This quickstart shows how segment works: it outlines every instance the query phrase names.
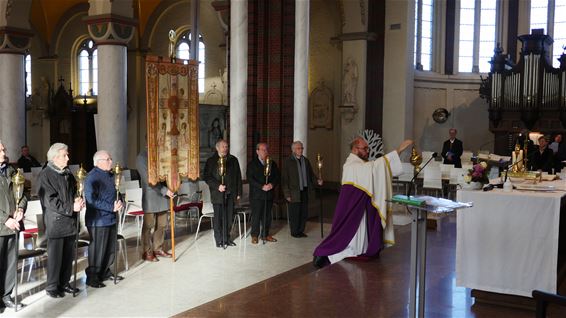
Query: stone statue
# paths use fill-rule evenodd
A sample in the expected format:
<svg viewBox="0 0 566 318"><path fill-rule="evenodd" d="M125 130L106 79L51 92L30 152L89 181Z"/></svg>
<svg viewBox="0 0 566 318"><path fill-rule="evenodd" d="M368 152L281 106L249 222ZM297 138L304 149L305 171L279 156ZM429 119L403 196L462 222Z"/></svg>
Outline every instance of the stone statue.
<svg viewBox="0 0 566 318"><path fill-rule="evenodd" d="M343 79L343 105L356 105L356 98L357 84L359 75L358 71L358 67L356 63L352 57L348 57L344 66Z"/></svg>

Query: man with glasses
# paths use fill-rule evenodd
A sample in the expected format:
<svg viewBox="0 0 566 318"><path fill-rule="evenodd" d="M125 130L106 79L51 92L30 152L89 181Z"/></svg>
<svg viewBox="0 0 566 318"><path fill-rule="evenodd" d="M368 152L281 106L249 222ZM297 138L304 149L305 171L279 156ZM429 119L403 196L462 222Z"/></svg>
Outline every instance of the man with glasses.
<svg viewBox="0 0 566 318"><path fill-rule="evenodd" d="M291 146L292 152L291 156L286 159L282 172L282 189L284 196L288 202L289 206L289 219L291 236L297 238L308 237L304 232L308 215L308 199L313 196L314 190L314 180L317 180L317 185L322 185L322 180L316 178L309 160L303 154L303 145L301 141L294 141Z"/></svg>
<svg viewBox="0 0 566 318"><path fill-rule="evenodd" d="M117 230L116 213L119 212L123 205L121 201L117 199L117 195L114 182L114 177L111 172L112 168L112 159L109 153L103 149L95 153L93 157L94 168L89 173L85 181L85 187L86 209L85 222L91 239L89 244L88 259L89 266L85 269L86 275L86 284L94 288L98 288L105 287L103 281L109 279L113 280L116 273L110 272L110 267L115 260L116 236ZM116 276L116 280L122 280L123 276Z"/></svg>
<svg viewBox="0 0 566 318"><path fill-rule="evenodd" d="M361 137L357 137L350 144L351 152L343 167L342 185L335 211L331 232L314 251L314 265L319 268L349 257L373 257L379 255L380 250L385 246L394 244L394 237L391 210L387 201L392 195L391 178L403 172L399 154L409 147L413 142L409 140L403 141L397 149L373 161L368 161L369 151L368 143Z"/></svg>

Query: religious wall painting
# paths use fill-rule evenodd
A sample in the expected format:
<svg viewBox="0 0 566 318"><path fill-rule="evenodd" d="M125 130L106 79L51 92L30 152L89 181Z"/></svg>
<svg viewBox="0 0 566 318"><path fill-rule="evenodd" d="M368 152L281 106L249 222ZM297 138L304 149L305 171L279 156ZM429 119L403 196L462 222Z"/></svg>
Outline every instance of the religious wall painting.
<svg viewBox="0 0 566 318"><path fill-rule="evenodd" d="M227 115L228 107L223 105L219 105L201 104L199 108L199 118L200 130L199 134L200 138L200 151L201 161L204 163L214 152L216 143L218 140L227 138Z"/></svg>
<svg viewBox="0 0 566 318"><path fill-rule="evenodd" d="M194 60L185 65L183 60L172 61L166 61L158 57L152 56L146 58L147 111L148 151L148 180L151 185L161 181L167 181L168 187L172 190L177 190L180 183L180 177L186 177L193 180L199 177L199 142L197 72L198 64Z"/></svg>
<svg viewBox="0 0 566 318"><path fill-rule="evenodd" d="M325 84L324 80L321 80L315 89L311 93L309 100L310 126L311 129L319 128L323 128L332 129L333 125L333 95L331 90Z"/></svg>

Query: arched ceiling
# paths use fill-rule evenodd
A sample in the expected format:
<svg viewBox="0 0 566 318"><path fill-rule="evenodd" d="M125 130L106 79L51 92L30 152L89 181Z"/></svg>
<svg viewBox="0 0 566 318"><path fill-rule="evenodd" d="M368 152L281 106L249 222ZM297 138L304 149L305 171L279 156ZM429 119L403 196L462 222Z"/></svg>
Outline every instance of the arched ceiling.
<svg viewBox="0 0 566 318"><path fill-rule="evenodd" d="M32 0L32 3L30 13L30 22L32 26L48 44L56 27L58 24L60 19L64 17L65 13L72 8L78 5L84 4L88 5L88 0ZM138 21L138 34L142 34L145 30L146 25L151 14L159 4L161 0L133 0L134 6L134 16Z"/></svg>

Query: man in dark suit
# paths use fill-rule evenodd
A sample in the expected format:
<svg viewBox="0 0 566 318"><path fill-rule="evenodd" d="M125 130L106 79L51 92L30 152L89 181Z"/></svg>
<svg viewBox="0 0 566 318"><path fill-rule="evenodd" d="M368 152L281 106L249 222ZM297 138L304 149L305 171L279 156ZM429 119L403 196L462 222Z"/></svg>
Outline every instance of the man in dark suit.
<svg viewBox="0 0 566 318"><path fill-rule="evenodd" d="M229 147L227 142L222 139L216 142L216 152L207 160L204 170L203 179L209 186L214 212L213 224L214 230L214 235L217 247L222 247L225 245L232 246L236 245L230 238L231 227L235 201L239 200L242 194L242 181L239 163L237 158L232 155L228 154ZM222 178L219 173L219 161L220 157L225 158L225 162L224 183L222 183ZM226 225L226 230L223 234L223 221Z"/></svg>
<svg viewBox="0 0 566 318"><path fill-rule="evenodd" d="M284 196L288 202L289 206L289 218L291 234L294 238L308 237L304 232L306 223L308 216L308 200L314 191L314 181L316 178L309 160L303 154L303 144L299 141L294 141L291 147L292 151L291 156L287 158L282 170L282 189ZM318 179L317 183L322 186L322 180Z"/></svg>
<svg viewBox="0 0 566 318"><path fill-rule="evenodd" d="M256 147L256 152L257 156L250 161L247 166L247 177L250 187L250 200L252 212L252 228L251 232L252 238L252 244L257 244L260 231L260 222L262 221L264 227L262 231L262 238L270 242L276 242L277 240L269 234L271 222L271 210L273 203L274 191L274 187L278 185L280 176L276 163L271 159L269 167L270 173L266 181L266 177L264 174L266 162L269 153L267 143L258 143Z"/></svg>
<svg viewBox="0 0 566 318"><path fill-rule="evenodd" d="M534 151L531 158L533 158L528 162L530 170L536 171L537 170L541 170L545 172L552 173L555 167L554 155L552 150L547 146L548 142L545 136L541 136L538 140L539 145L539 149Z"/></svg>
<svg viewBox="0 0 566 318"><path fill-rule="evenodd" d="M449 131L450 138L444 142L441 154L444 159L443 164L453 164L455 168L462 168L461 160L461 156L463 152L463 145L462 141L456 138L457 131L455 128L451 128Z"/></svg>
<svg viewBox="0 0 566 318"><path fill-rule="evenodd" d="M25 145L21 147L21 156L18 160L18 167L24 170L24 172L31 172L31 168L34 167L39 167L41 166L39 162L29 153L29 146Z"/></svg>

